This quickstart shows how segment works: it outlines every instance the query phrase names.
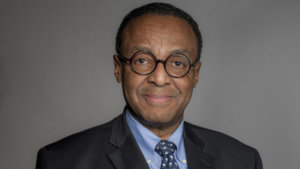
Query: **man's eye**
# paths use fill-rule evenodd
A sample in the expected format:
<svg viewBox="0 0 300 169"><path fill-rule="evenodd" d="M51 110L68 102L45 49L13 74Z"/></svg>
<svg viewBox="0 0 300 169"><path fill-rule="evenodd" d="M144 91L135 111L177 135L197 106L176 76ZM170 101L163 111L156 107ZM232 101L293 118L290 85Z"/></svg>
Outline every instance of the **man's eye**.
<svg viewBox="0 0 300 169"><path fill-rule="evenodd" d="M184 66L184 64L183 63L179 61L175 61L173 64L173 66L180 67Z"/></svg>
<svg viewBox="0 0 300 169"><path fill-rule="evenodd" d="M137 60L138 64L146 64L148 61L145 59L139 59Z"/></svg>

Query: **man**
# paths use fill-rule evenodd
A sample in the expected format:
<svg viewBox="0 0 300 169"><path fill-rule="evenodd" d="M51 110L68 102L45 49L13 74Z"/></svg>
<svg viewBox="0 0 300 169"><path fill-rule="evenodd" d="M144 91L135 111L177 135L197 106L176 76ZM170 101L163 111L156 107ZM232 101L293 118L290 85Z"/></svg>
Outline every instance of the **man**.
<svg viewBox="0 0 300 169"><path fill-rule="evenodd" d="M161 168L184 169L263 169L260 157L257 151L230 137L220 133L192 125L183 121L184 111L192 95L193 89L196 85L201 64L200 59L202 40L200 32L196 23L188 14L177 8L168 4L160 3L152 3L133 10L125 17L120 26L116 40L116 49L117 53L114 57L114 73L118 82L122 84L123 93L127 104L122 115L103 125L75 134L43 148L38 152L37 169L94 169L98 168L109 169L157 169Z"/></svg>

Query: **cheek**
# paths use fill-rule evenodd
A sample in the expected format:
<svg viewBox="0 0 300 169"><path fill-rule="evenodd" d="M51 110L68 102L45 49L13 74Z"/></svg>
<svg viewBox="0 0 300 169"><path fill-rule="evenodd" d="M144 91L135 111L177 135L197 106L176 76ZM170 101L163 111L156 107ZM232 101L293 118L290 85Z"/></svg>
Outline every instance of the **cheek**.
<svg viewBox="0 0 300 169"><path fill-rule="evenodd" d="M127 100L128 101L132 102L133 101L137 101L137 95L139 88L142 84L144 80L142 76L138 75L130 70L126 70L123 76L124 81L123 82L123 88L124 94Z"/></svg>
<svg viewBox="0 0 300 169"><path fill-rule="evenodd" d="M174 84L176 84L176 88L180 91L181 97L181 101L185 103L186 104L188 103L192 95L194 83L193 82L191 79L186 77L187 78L181 79L180 79Z"/></svg>

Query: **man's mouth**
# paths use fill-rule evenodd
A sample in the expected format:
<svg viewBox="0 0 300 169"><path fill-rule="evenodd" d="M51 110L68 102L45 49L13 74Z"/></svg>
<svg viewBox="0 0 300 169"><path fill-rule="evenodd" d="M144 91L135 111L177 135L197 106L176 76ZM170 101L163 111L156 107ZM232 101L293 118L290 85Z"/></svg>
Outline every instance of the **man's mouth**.
<svg viewBox="0 0 300 169"><path fill-rule="evenodd" d="M147 94L146 94L144 95L147 102L154 104L158 104L165 103L169 102L172 98L172 96L164 95Z"/></svg>

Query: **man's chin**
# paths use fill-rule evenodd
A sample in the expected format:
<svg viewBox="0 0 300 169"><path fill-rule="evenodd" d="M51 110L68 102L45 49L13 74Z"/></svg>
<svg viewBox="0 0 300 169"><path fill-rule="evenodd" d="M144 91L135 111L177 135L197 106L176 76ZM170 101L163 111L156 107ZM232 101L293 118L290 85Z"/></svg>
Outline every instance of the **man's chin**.
<svg viewBox="0 0 300 169"><path fill-rule="evenodd" d="M176 125L180 119L181 118L177 117L176 113L177 112L171 111L175 109L174 106L161 106L163 105L157 106L151 106L147 104L145 106L137 108L137 110L134 110L130 109L131 114L133 115L136 120L137 120L145 126L149 126L156 127L154 126L160 127L174 125Z"/></svg>

